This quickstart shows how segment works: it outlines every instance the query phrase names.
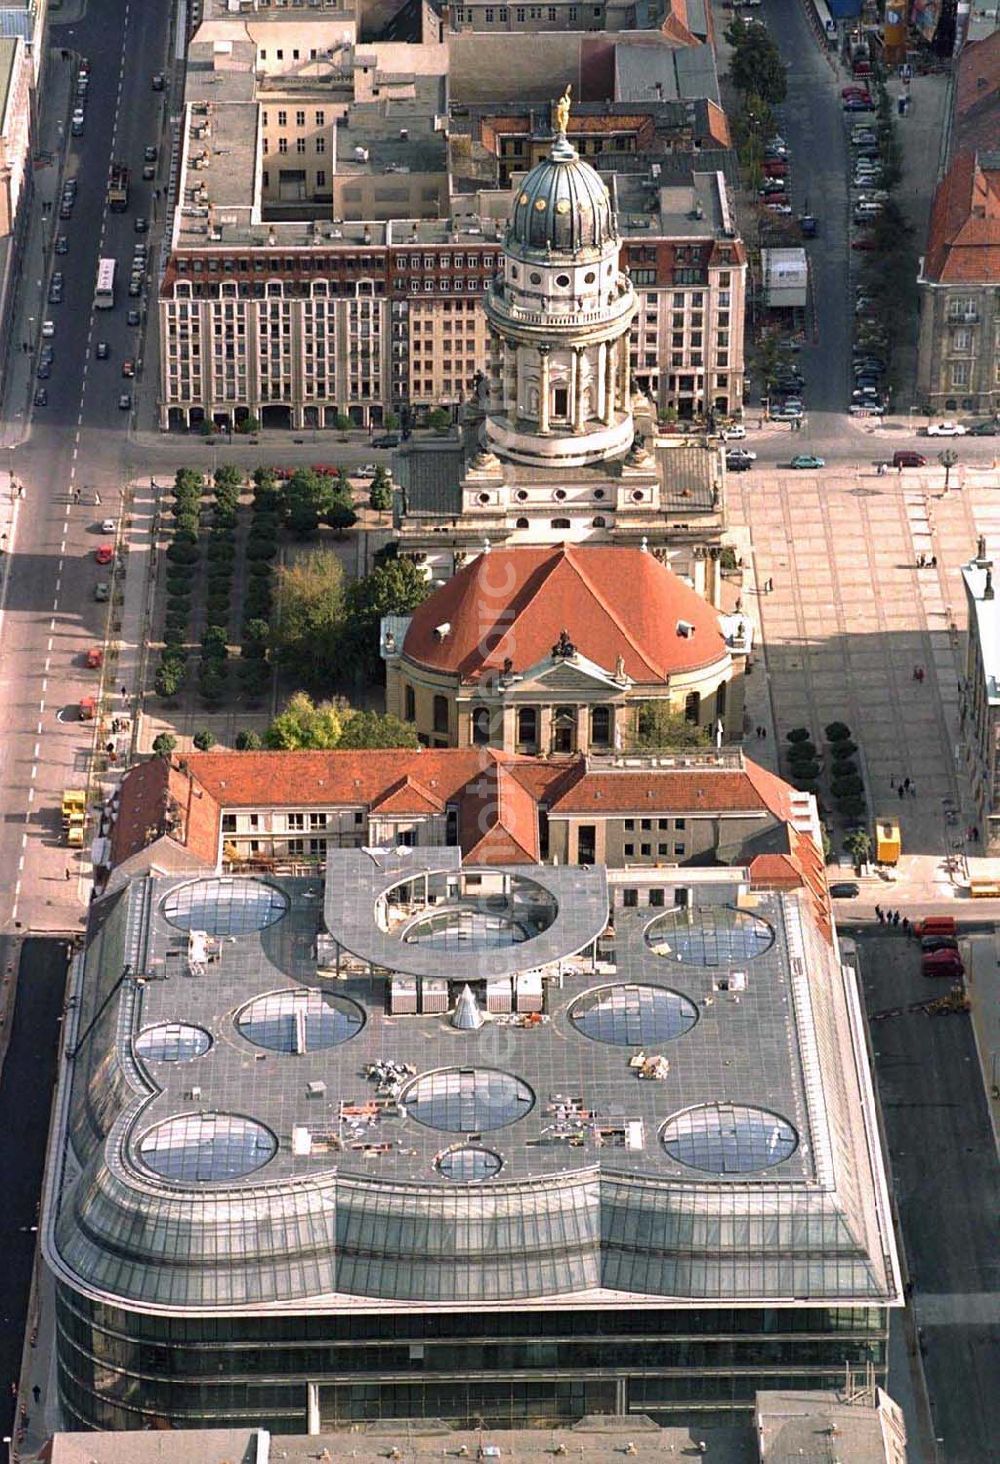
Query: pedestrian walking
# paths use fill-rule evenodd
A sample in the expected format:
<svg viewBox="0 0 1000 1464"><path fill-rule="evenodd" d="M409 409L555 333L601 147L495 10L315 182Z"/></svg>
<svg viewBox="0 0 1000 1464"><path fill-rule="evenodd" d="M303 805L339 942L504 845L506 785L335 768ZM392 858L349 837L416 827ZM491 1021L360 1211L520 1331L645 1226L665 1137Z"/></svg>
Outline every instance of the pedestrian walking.
<svg viewBox="0 0 1000 1464"><path fill-rule="evenodd" d="M81 494L81 489L78 487L73 489L73 500L74 504L78 504L80 502Z"/></svg>
<svg viewBox="0 0 1000 1464"><path fill-rule="evenodd" d="M742 611L743 606L742 597L737 597L735 604L735 613L740 614Z"/></svg>
<svg viewBox="0 0 1000 1464"><path fill-rule="evenodd" d="M767 728L765 725L762 725L761 730L761 736L763 740L766 740L768 735Z"/></svg>
<svg viewBox="0 0 1000 1464"><path fill-rule="evenodd" d="M890 774L890 789L894 790L896 786L894 774Z"/></svg>
<svg viewBox="0 0 1000 1464"><path fill-rule="evenodd" d="M979 841L979 831L978 826L974 826L972 832L972 841L978 843Z"/></svg>
<svg viewBox="0 0 1000 1464"><path fill-rule="evenodd" d="M36 1405L40 1402L41 1394L41 1389L39 1385L35 1384L32 1389L32 1394Z"/></svg>
<svg viewBox="0 0 1000 1464"><path fill-rule="evenodd" d="M70 881L72 874L71 868L67 866L65 870L65 877L66 881Z"/></svg>
<svg viewBox="0 0 1000 1464"><path fill-rule="evenodd" d="M910 923L907 917L904 916L901 923L904 933L904 935L909 936L910 932Z"/></svg>
<svg viewBox="0 0 1000 1464"><path fill-rule="evenodd" d="M905 796L906 791L902 783L898 788L898 796L901 801Z"/></svg>
<svg viewBox="0 0 1000 1464"><path fill-rule="evenodd" d="M905 791L909 790L911 783L911 779L907 776L903 781L902 786Z"/></svg>
<svg viewBox="0 0 1000 1464"><path fill-rule="evenodd" d="M936 570L937 566L937 558L936 554L931 556L930 563L930 567Z"/></svg>
<svg viewBox="0 0 1000 1464"><path fill-rule="evenodd" d="M877 918L881 921L882 917L882 911L880 905L876 904L874 908L875 912Z"/></svg>
<svg viewBox="0 0 1000 1464"><path fill-rule="evenodd" d="M900 913L898 910L893 913L893 926L898 929L900 922Z"/></svg>
<svg viewBox="0 0 1000 1464"><path fill-rule="evenodd" d="M917 795L915 785L911 782L908 790L910 797L915 799Z"/></svg>
<svg viewBox="0 0 1000 1464"><path fill-rule="evenodd" d="M94 502L95 506L101 506L101 497L99 493L95 491L94 496Z"/></svg>

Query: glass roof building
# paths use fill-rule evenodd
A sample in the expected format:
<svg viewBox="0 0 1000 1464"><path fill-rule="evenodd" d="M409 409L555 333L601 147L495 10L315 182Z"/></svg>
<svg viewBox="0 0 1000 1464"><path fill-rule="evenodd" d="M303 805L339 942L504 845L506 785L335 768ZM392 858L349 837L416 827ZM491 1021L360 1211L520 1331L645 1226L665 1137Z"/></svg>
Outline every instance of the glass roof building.
<svg viewBox="0 0 1000 1464"><path fill-rule="evenodd" d="M900 1290L857 988L804 894L751 890L741 870L622 872L569 865L463 870L457 848L330 851L324 880L143 876L94 904L85 950L76 965L47 1182L42 1244L57 1285L59 1380L67 1422L88 1428L260 1424L291 1433L420 1415L494 1427L571 1421L585 1414L643 1412L665 1421L681 1412L750 1409L758 1387L836 1387L848 1362L884 1373L887 1315Z"/></svg>

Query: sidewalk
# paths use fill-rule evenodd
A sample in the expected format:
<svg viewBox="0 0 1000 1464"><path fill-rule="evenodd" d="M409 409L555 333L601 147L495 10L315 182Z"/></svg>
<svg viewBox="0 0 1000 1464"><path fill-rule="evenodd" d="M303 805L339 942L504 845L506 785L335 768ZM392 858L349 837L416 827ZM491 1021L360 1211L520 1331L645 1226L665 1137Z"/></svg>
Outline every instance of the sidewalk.
<svg viewBox="0 0 1000 1464"><path fill-rule="evenodd" d="M68 53L73 59L64 62L57 47L49 51L44 74L45 105L40 109L36 156L50 155L53 161L33 166L34 192L25 244L21 259L20 278L11 333L11 351L3 390L0 448L12 449L25 440L29 432L41 327L46 315L51 243L60 223L58 213L64 168L68 155L66 147L72 90L76 69L76 53Z"/></svg>

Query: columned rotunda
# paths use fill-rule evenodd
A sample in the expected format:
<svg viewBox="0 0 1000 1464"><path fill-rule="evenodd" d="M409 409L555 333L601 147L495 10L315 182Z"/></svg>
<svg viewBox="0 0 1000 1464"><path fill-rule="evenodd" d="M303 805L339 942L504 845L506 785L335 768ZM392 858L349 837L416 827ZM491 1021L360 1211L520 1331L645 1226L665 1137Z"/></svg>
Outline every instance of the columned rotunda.
<svg viewBox="0 0 1000 1464"><path fill-rule="evenodd" d="M575 468L625 452L634 440L628 336L637 303L631 283L619 268L620 238L608 189L595 170L582 160L567 139L568 97L555 107L557 131L550 155L527 174L518 190L506 233L502 265L487 298L486 308L491 337L489 404L484 430L486 446L511 461L532 465Z"/></svg>

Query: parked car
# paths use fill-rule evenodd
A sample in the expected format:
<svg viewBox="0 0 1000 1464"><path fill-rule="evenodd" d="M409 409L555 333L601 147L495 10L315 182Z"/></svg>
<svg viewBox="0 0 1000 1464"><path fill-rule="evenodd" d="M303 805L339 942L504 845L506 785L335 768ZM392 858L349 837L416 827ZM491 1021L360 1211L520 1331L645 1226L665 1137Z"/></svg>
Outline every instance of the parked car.
<svg viewBox="0 0 1000 1464"><path fill-rule="evenodd" d="M377 449L392 449L400 446L400 438L398 434L394 433L386 433L372 438L371 443L371 447Z"/></svg>
<svg viewBox="0 0 1000 1464"><path fill-rule="evenodd" d="M811 454L797 454L790 460L790 467L796 469L817 470L825 467L825 460L821 457Z"/></svg>
<svg viewBox="0 0 1000 1464"><path fill-rule="evenodd" d="M122 364L121 373L124 378L133 378L135 375L135 363L133 358L125 358Z"/></svg>
<svg viewBox="0 0 1000 1464"><path fill-rule="evenodd" d="M107 602L110 598L110 587L108 583L104 582L100 582L95 585L94 594L94 599L100 603Z"/></svg>
<svg viewBox="0 0 1000 1464"><path fill-rule="evenodd" d="M926 954L944 950L958 951L958 940L952 936L937 934L921 937L921 951Z"/></svg>
<svg viewBox="0 0 1000 1464"><path fill-rule="evenodd" d="M144 151L144 161L149 162L155 162L157 158L157 146L150 144L145 146Z"/></svg>
<svg viewBox="0 0 1000 1464"><path fill-rule="evenodd" d="M155 164L151 163L147 163L143 165L142 176L145 181L150 181L154 179L155 175Z"/></svg>
<svg viewBox="0 0 1000 1464"><path fill-rule="evenodd" d="M95 353L97 360L106 360L109 356L109 346L107 342L103 341L98 341L96 345Z"/></svg>
<svg viewBox="0 0 1000 1464"><path fill-rule="evenodd" d="M725 442L743 440L747 437L745 424L741 423L735 423L720 430L720 437Z"/></svg>
<svg viewBox="0 0 1000 1464"><path fill-rule="evenodd" d="M953 979L961 979L964 975L964 965L960 955L957 950L944 949L922 955L921 966L923 974L930 977L943 977Z"/></svg>
<svg viewBox="0 0 1000 1464"><path fill-rule="evenodd" d="M896 450L893 455L892 464L893 468L917 468L926 466L927 458L918 452L910 450Z"/></svg>
<svg viewBox="0 0 1000 1464"><path fill-rule="evenodd" d="M871 112L875 110L875 105L871 98L857 97L849 97L842 102L843 111L854 112Z"/></svg>
<svg viewBox="0 0 1000 1464"><path fill-rule="evenodd" d="M829 888L831 897L837 899L847 899L856 898L860 893L860 886L852 880L832 883Z"/></svg>
<svg viewBox="0 0 1000 1464"><path fill-rule="evenodd" d="M137 216L134 221L134 231L141 234L147 232L148 227L148 223L145 217L141 216Z"/></svg>
<svg viewBox="0 0 1000 1464"><path fill-rule="evenodd" d="M95 552L95 560L100 565L106 565L110 563L114 556L114 546L108 542L99 546Z"/></svg>
<svg viewBox="0 0 1000 1464"><path fill-rule="evenodd" d="M69 245L67 236L64 234L60 234L56 237L55 246L55 253L59 255L64 255L68 253Z"/></svg>
<svg viewBox="0 0 1000 1464"><path fill-rule="evenodd" d="M36 369L36 378L41 381L48 380L51 376L51 365L45 361L40 361Z"/></svg>
<svg viewBox="0 0 1000 1464"><path fill-rule="evenodd" d="M165 78L162 72L153 73L152 80L152 89L157 92L163 91L165 86Z"/></svg>
<svg viewBox="0 0 1000 1464"><path fill-rule="evenodd" d="M755 453L741 449L734 449L726 454L726 466L729 471L738 472L747 471L751 469L756 458Z"/></svg>
<svg viewBox="0 0 1000 1464"><path fill-rule="evenodd" d="M42 337L46 339L51 339L55 334L55 325L52 320L46 319L43 323L41 331Z"/></svg>
<svg viewBox="0 0 1000 1464"><path fill-rule="evenodd" d="M952 420L947 420L937 423L930 423L926 429L926 435L930 437L956 437L966 435L967 429L964 425Z"/></svg>
<svg viewBox="0 0 1000 1464"><path fill-rule="evenodd" d="M132 398L130 393L120 393L118 400L118 405L120 410L126 411L131 410L132 402Z"/></svg>
<svg viewBox="0 0 1000 1464"><path fill-rule="evenodd" d="M980 437L993 436L1000 435L1000 423L995 419L981 422L969 429L969 435Z"/></svg>
<svg viewBox="0 0 1000 1464"><path fill-rule="evenodd" d="M135 308L130 308L127 313L127 324L131 327L139 326L141 322L141 312Z"/></svg>
<svg viewBox="0 0 1000 1464"><path fill-rule="evenodd" d="M34 397L34 405L37 407L43 407L47 405L48 401L47 388L41 387L36 390Z"/></svg>

